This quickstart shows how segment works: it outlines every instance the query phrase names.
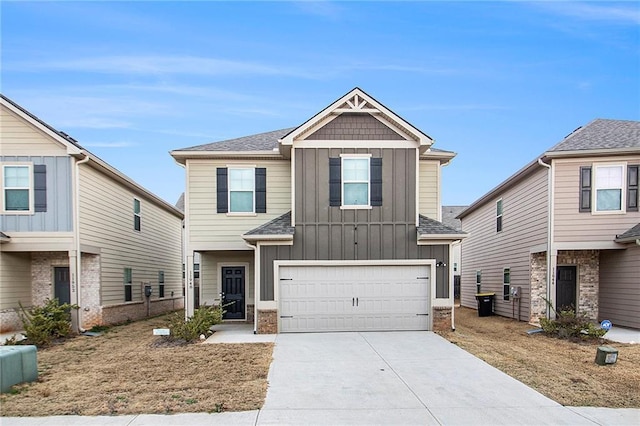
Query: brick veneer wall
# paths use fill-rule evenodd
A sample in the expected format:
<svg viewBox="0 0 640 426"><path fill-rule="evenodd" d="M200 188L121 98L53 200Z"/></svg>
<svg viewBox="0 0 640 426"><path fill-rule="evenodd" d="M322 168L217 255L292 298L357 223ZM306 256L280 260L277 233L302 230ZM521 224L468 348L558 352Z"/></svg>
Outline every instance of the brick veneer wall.
<svg viewBox="0 0 640 426"><path fill-rule="evenodd" d="M277 310L258 310L258 319L257 334L274 334L278 332L277 321Z"/></svg>
<svg viewBox="0 0 640 426"><path fill-rule="evenodd" d="M255 306L252 304L248 304L246 307L246 322L251 324L252 323L254 322L254 318Z"/></svg>
<svg viewBox="0 0 640 426"><path fill-rule="evenodd" d="M530 315L529 322L533 324L539 324L540 318L545 318L547 314L547 304L543 298L546 298L547 274L547 269L546 252L540 253L532 253L530 257Z"/></svg>
<svg viewBox="0 0 640 426"><path fill-rule="evenodd" d="M568 251L558 251L557 265L577 265L578 295L578 304L577 311L594 320L598 318L599 279L599 250L568 250Z"/></svg>
<svg viewBox="0 0 640 426"><path fill-rule="evenodd" d="M81 295L80 304L82 323L81 327L87 329L100 324L102 320L102 309L100 305L100 284L101 280L100 273L100 255L88 254L83 253L81 256L81 281L80 279Z"/></svg>
<svg viewBox="0 0 640 426"><path fill-rule="evenodd" d="M128 321L136 321L147 317L147 305L143 300L138 302L130 302L121 304L102 307L102 324L116 324ZM155 299L151 300L149 310L149 315L153 316L177 310L184 309L184 299L181 295L180 297L160 299Z"/></svg>
<svg viewBox="0 0 640 426"><path fill-rule="evenodd" d="M451 318L452 314L452 307L434 307L432 311L433 313L433 318L432 331L446 331L451 330L452 326Z"/></svg>
<svg viewBox="0 0 640 426"><path fill-rule="evenodd" d="M52 299L54 295L53 281L54 277L53 267L69 267L69 257L68 252L33 252L31 266L32 292L32 303L35 305L42 305L46 299Z"/></svg>

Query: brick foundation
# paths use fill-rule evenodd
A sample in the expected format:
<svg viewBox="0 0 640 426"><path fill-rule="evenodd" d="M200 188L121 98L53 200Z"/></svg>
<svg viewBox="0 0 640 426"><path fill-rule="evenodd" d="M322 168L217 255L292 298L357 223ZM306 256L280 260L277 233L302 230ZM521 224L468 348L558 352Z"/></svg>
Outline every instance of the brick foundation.
<svg viewBox="0 0 640 426"><path fill-rule="evenodd" d="M140 301L102 307L102 324L117 324L129 321L135 321L143 319L149 316L153 316L173 311L184 309L184 297L178 297L174 298L156 299L150 301L149 312L148 316L146 302Z"/></svg>
<svg viewBox="0 0 640 426"><path fill-rule="evenodd" d="M69 256L67 252L33 252L31 266L32 294L32 303L35 305L42 305L48 299L52 299L54 296L53 279L54 279L53 267L69 267Z"/></svg>
<svg viewBox="0 0 640 426"><path fill-rule="evenodd" d="M257 334L275 334L278 332L277 321L277 310L258 310L258 319Z"/></svg>
<svg viewBox="0 0 640 426"><path fill-rule="evenodd" d="M19 314L19 308L11 308L0 311L0 333L4 333L14 331L22 330L23 326L21 318Z"/></svg>
<svg viewBox="0 0 640 426"><path fill-rule="evenodd" d="M432 331L448 331L452 329L452 307L433 307L432 312L433 318Z"/></svg>
<svg viewBox="0 0 640 426"><path fill-rule="evenodd" d="M531 273L530 280L530 313L529 322L533 324L539 324L540 318L546 318L548 305L543 298L546 298L547 274L547 269L546 252L541 253L533 253L530 257L530 269Z"/></svg>
<svg viewBox="0 0 640 426"><path fill-rule="evenodd" d="M251 324L254 323L254 315L255 309L254 305L250 304L249 303L246 307L246 322Z"/></svg>

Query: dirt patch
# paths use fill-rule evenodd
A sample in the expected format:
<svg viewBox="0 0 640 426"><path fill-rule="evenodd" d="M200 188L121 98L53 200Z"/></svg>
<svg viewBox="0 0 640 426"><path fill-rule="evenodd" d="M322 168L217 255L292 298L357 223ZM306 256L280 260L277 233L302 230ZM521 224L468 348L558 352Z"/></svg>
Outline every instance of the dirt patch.
<svg viewBox="0 0 640 426"><path fill-rule="evenodd" d="M640 345L631 345L599 340L584 342L571 342L550 337L541 333L529 335L525 331L536 328L528 324L499 316L478 317L477 311L467 308L456 308L455 315L456 331L439 333L445 338L497 368L535 389L541 393L563 405L570 406L593 406L619 408L640 408ZM611 365L601 366L594 363L597 347L605 343L619 350L618 363Z"/></svg>
<svg viewBox="0 0 640 426"><path fill-rule="evenodd" d="M116 327L97 337L79 336L56 346L38 351L39 382L14 387L14 394L3 394L0 398L3 416L101 415L157 413L239 411L261 408L266 395L268 370L272 357L273 343L239 344L196 344L188 345L167 341L152 335L152 329L167 326L167 316L153 319Z"/></svg>

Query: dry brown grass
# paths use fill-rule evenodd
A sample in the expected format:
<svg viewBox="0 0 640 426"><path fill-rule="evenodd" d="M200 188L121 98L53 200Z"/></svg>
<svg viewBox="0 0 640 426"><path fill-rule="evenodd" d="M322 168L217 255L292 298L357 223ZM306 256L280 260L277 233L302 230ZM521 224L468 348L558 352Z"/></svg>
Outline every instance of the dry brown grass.
<svg viewBox="0 0 640 426"><path fill-rule="evenodd" d="M196 344L184 346L166 346L156 344L159 338L152 335L152 329L167 326L166 316L112 328L100 337L79 336L56 346L38 351L39 381L34 383L16 386L13 394L3 394L0 398L2 416L42 416L76 414L83 415L234 411L251 410L262 407L266 395L268 370L272 357L273 343L249 344Z"/></svg>
<svg viewBox="0 0 640 426"><path fill-rule="evenodd" d="M457 308L455 314L456 331L441 333L447 339L490 364L561 404L569 406L594 406L618 408L629 407L640 408L640 345L633 345L610 342L606 344L619 350L618 362L612 365L600 366L594 363L597 348L603 342L597 341L575 343L546 336L542 333L527 335L526 331L536 328L528 324L497 316L479 318L475 310L464 308Z"/></svg>

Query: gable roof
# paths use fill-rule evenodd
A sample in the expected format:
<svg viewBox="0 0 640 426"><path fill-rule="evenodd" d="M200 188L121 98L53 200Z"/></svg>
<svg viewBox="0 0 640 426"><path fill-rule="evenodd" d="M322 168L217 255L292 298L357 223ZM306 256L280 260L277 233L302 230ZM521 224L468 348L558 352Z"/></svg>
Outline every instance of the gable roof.
<svg viewBox="0 0 640 426"><path fill-rule="evenodd" d="M447 226L454 229L458 230L462 230L461 221L457 217L461 212L465 210L468 206L442 206L441 210L442 212L442 223Z"/></svg>
<svg viewBox="0 0 640 426"><path fill-rule="evenodd" d="M547 151L550 153L555 152L579 151L592 150L610 150L630 148L640 148L640 122L636 121L604 119L596 119L585 126L577 129L556 145Z"/></svg>
<svg viewBox="0 0 640 426"><path fill-rule="evenodd" d="M294 235L295 229L291 224L291 211L290 211L260 226L249 231L242 235L243 238L248 241L253 240L292 240Z"/></svg>
<svg viewBox="0 0 640 426"><path fill-rule="evenodd" d="M179 149L175 151L272 151L278 149L278 140L295 128L288 128L242 137L226 140L200 145Z"/></svg>
<svg viewBox="0 0 640 426"><path fill-rule="evenodd" d="M633 242L639 239L640 239L640 222L633 227L628 230L622 234L616 236L615 241L618 242L622 243L629 242Z"/></svg>
<svg viewBox="0 0 640 426"><path fill-rule="evenodd" d="M0 103L27 122L43 132L50 137L67 148L67 154L80 159L88 158L90 166L100 171L112 179L120 183L129 188L138 194L144 196L155 204L168 211L178 217L183 218L182 212L172 205L143 187L121 172L83 147L73 138L67 134L58 130L33 114L4 95L0 94Z"/></svg>
<svg viewBox="0 0 640 426"><path fill-rule="evenodd" d="M577 129L547 151L527 164L507 179L472 203L469 207L458 215L460 220L508 188L514 185L543 166L539 163L545 160L563 157L603 156L615 154L640 153L640 121L603 119L595 119L586 125Z"/></svg>

